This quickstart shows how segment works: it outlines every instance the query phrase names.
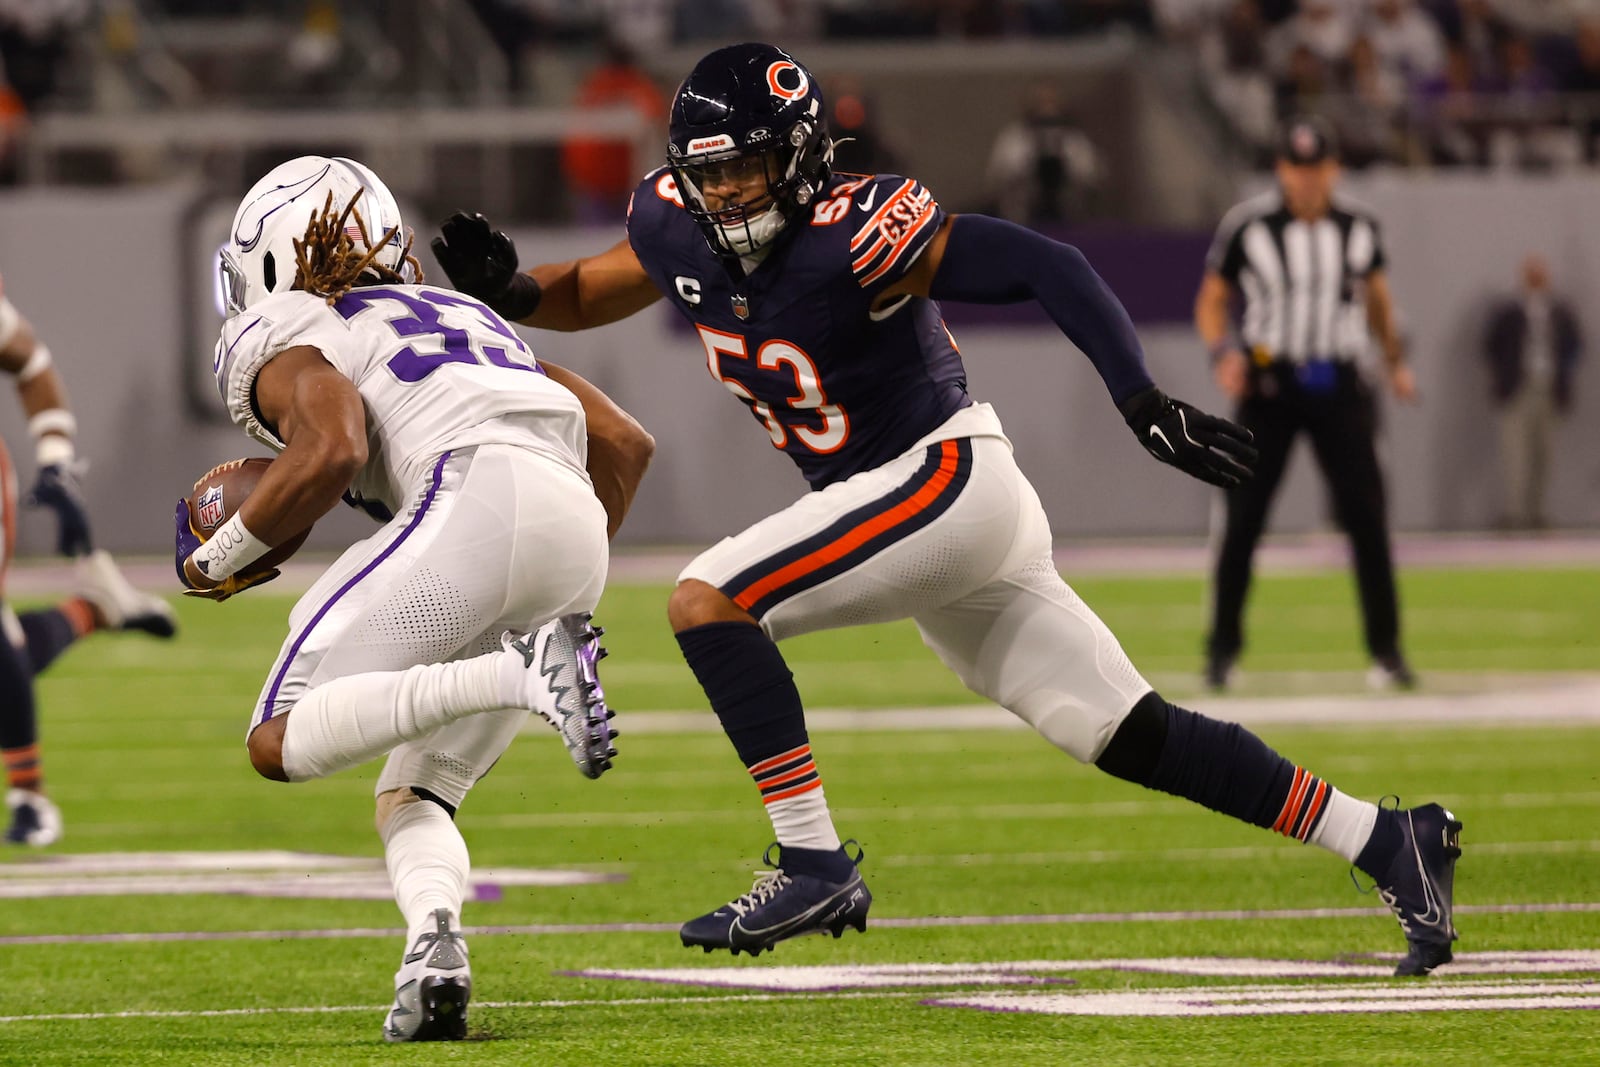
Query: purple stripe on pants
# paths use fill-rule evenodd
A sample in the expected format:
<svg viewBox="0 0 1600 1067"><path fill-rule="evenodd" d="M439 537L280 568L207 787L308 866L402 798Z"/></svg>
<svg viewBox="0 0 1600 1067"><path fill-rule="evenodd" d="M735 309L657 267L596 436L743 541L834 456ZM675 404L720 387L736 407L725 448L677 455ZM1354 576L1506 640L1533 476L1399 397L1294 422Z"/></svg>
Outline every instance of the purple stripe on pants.
<svg viewBox="0 0 1600 1067"><path fill-rule="evenodd" d="M442 481L442 470L452 453L446 451L438 460L432 474L432 481L417 510L405 528L393 542L349 580L320 608L294 641L282 666L274 679L265 702L265 712L261 719L263 723L273 716L279 692L288 671L303 644L318 623L341 598L374 570L398 548L418 526L433 501Z"/></svg>

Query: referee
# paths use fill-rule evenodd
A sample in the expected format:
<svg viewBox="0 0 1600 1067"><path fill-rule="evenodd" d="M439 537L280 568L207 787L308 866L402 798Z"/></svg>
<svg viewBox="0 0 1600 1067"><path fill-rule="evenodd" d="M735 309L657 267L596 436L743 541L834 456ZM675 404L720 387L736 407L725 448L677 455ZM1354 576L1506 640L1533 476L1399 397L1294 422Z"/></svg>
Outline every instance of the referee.
<svg viewBox="0 0 1600 1067"><path fill-rule="evenodd" d="M1376 397L1358 367L1374 339L1382 354L1384 378L1399 401L1415 401L1415 380L1398 337L1379 229L1375 218L1332 197L1340 169L1332 130L1318 118L1298 118L1283 129L1276 160L1277 191L1238 204L1224 217L1211 247L1194 311L1195 325L1210 354L1217 383L1238 404L1235 420L1252 431L1261 454L1254 479L1226 492L1226 529L1216 563L1205 681L1214 690L1224 689L1243 645L1242 612L1252 573L1252 559L1295 437L1305 431L1328 486L1335 514L1351 543L1361 599L1365 639L1373 663L1368 682L1380 688L1413 686L1416 682L1400 651L1397 597L1388 534L1383 480L1375 449ZM1235 334L1229 311L1236 296L1242 296L1243 317Z"/></svg>

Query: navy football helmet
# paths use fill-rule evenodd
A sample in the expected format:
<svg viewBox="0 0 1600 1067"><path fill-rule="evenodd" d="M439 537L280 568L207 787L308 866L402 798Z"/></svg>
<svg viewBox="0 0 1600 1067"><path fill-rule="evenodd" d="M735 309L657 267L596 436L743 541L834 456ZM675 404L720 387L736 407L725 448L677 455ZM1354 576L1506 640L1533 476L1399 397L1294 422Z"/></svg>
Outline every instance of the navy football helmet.
<svg viewBox="0 0 1600 1067"><path fill-rule="evenodd" d="M830 176L833 143L827 131L822 93L813 76L787 53L768 44L746 43L721 48L703 57L676 91L670 114L668 161L687 211L701 226L714 252L745 256L771 243L807 206Z"/></svg>

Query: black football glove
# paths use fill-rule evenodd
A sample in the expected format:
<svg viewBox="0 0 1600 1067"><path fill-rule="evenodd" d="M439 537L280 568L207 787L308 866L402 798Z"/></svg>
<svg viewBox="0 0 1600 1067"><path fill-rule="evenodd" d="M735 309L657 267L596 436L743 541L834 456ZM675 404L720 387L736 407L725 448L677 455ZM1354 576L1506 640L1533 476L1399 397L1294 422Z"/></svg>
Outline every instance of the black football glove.
<svg viewBox="0 0 1600 1067"><path fill-rule="evenodd" d="M55 512L58 522L58 552L63 556L74 558L88 555L93 549L87 506L81 482L84 465L81 461L47 464L40 468L35 483L25 499L27 506L49 508Z"/></svg>
<svg viewBox="0 0 1600 1067"><path fill-rule="evenodd" d="M1234 488L1253 475L1253 466L1258 456L1250 431L1225 419L1207 414L1188 404L1173 399L1152 386L1125 401L1119 407L1126 421L1146 450L1158 459L1196 478L1224 488Z"/></svg>
<svg viewBox="0 0 1600 1067"><path fill-rule="evenodd" d="M536 280L518 271L518 258L514 243L503 231L491 231L488 221L482 214L468 215L458 211L441 225L441 236L434 237L430 243L436 259L456 289L482 301L498 314L512 321L524 320L537 308L542 292Z"/></svg>

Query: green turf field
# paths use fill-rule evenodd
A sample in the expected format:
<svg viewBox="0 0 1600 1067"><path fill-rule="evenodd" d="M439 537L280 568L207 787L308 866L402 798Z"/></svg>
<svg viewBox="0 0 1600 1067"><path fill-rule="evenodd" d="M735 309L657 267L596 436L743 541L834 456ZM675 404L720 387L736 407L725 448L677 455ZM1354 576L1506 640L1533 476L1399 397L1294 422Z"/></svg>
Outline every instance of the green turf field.
<svg viewBox="0 0 1600 1067"><path fill-rule="evenodd" d="M607 690L624 731L617 768L598 783L581 780L549 732L528 733L474 793L459 816L479 877L495 883L495 869L559 869L610 877L578 886L503 886L499 899L467 905L474 965L473 1043L390 1048L378 1037L402 943L388 900L259 898L231 892L63 896L64 888L118 872L65 874L50 896L20 897L21 888L87 853L286 851L376 861L368 770L296 787L256 779L241 747L249 710L282 636L288 600L261 589L222 605L183 601L184 636L169 646L120 635L85 642L40 681L46 769L68 833L56 849L1 854L0 967L0 1064L335 1064L446 1063L572 1065L857 1064L861 1065L1596 1063L1594 1012L1600 996L1600 721L1538 722L1535 690L1554 672L1600 672L1600 572L1412 570L1402 578L1410 651L1428 691L1505 693L1505 718L1490 724L1271 725L1259 731L1283 752L1358 796L1444 801L1466 822L1456 890L1462 953L1590 954L1517 968L1496 956L1419 983L1366 977L1280 977L1241 962L1236 974L1180 975L1174 957L1314 962L1398 954L1402 935L1375 897L1357 894L1336 858L1079 767L1024 730L814 731L818 759L840 830L860 840L875 901L868 934L788 942L756 961L690 953L676 943L675 924L742 892L771 833L746 775L719 733L651 730L647 711L703 707L664 624L665 587L614 587L597 618L608 627ZM1253 605L1244 694L1359 693L1364 665L1347 575L1264 578ZM808 637L785 646L813 707L876 708L974 703L903 625ZM1122 637L1136 663L1170 695L1194 694L1205 587L1197 578L1094 578L1073 583ZM720 985L572 973L736 966ZM1163 1003L1178 1016L1035 1014L1039 1006L1085 1004L1093 991L1129 1011ZM1425 994L1437 1009L1349 1013L1350 1005ZM1203 1015L1207 998L1261 1012L1294 996L1295 1014ZM188 878L178 857L153 859L136 877ZM930 964L972 964L976 971L926 974ZM1472 998L1521 1010L1462 1010ZM838 987L807 993L786 980Z"/></svg>

